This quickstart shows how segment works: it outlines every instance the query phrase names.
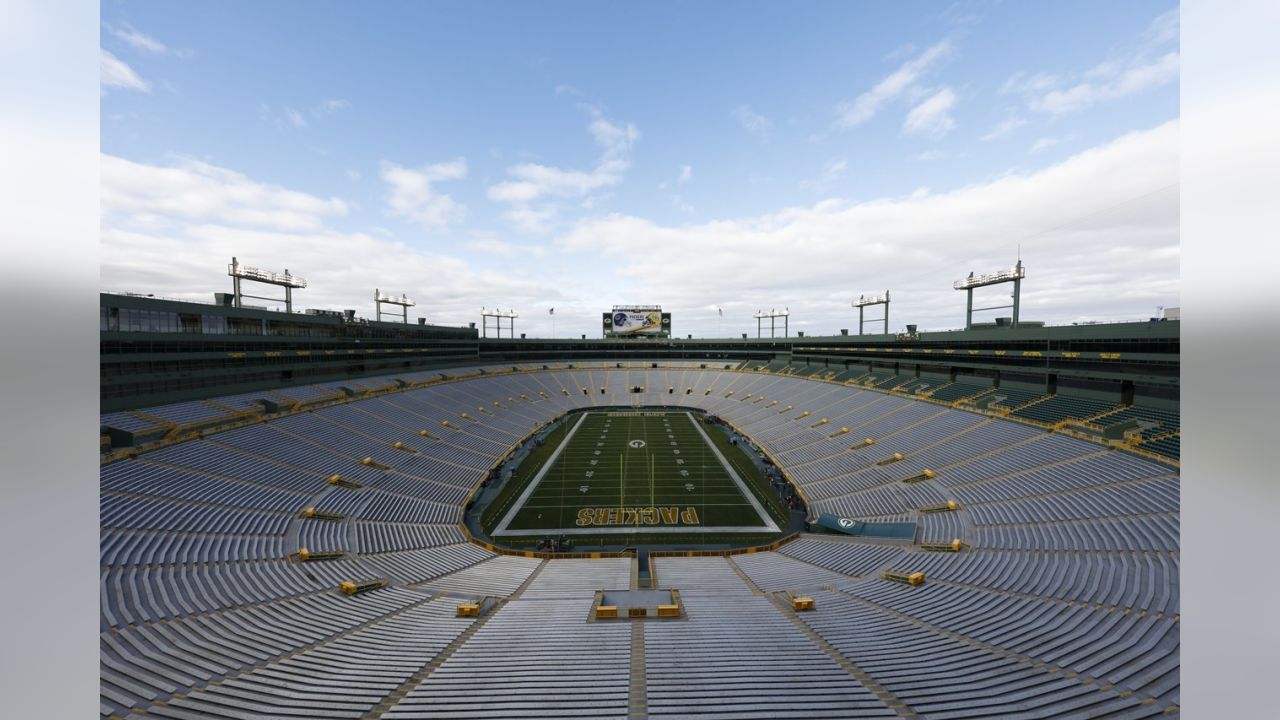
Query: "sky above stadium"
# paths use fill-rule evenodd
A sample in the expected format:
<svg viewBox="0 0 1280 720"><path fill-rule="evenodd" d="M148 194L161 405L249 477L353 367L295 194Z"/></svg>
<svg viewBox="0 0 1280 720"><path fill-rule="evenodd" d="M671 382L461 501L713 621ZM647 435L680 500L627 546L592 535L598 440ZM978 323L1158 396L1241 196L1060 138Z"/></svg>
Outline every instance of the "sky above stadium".
<svg viewBox="0 0 1280 720"><path fill-rule="evenodd" d="M601 312L616 304L658 304L672 313L677 336L755 335L757 309L790 308L792 329L819 336L858 326L855 296L890 289L893 297L890 330L962 328L965 298L952 281L1025 262L1021 317L1053 323L1144 319L1179 303L1179 24L1174 2L465 2L103 2L101 6L101 288L207 301L231 288L225 267L234 255L244 264L306 277L294 305L373 313L373 288L416 299L410 315L443 324L479 323L481 306L517 310L517 333L598 337ZM1007 285L978 293L978 306L1007 304Z"/></svg>

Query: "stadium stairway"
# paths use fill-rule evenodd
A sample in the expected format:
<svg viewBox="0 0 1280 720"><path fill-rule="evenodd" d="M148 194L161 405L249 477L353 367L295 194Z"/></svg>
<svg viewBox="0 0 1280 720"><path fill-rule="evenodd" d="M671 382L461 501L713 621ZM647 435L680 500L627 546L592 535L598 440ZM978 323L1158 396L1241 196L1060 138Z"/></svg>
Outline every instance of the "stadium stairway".
<svg viewBox="0 0 1280 720"><path fill-rule="evenodd" d="M628 689L628 719L633 720L641 720L648 717L647 659L645 652L645 622L634 622L632 626L630 649L631 653Z"/></svg>
<svg viewBox="0 0 1280 720"><path fill-rule="evenodd" d="M869 690L887 707L899 717L910 718L920 717L908 705L856 665L801 620L791 605L787 604L777 593L768 595L770 599L780 612L791 620L795 626L861 684Z"/></svg>
<svg viewBox="0 0 1280 720"><path fill-rule="evenodd" d="M1023 717L1148 717L1162 713L1163 707L1147 707L1145 713L1135 714L1132 709L1142 707L1142 700L1069 673L990 647L842 592L819 593L814 600L830 612L798 614L803 622L922 717L934 718ZM911 660L921 655L930 658L926 663ZM916 592L899 586L898 592Z"/></svg>
<svg viewBox="0 0 1280 720"><path fill-rule="evenodd" d="M298 632L300 623L280 623L268 641L265 625L248 611L211 616L208 623L182 625L173 623L155 628L157 634L145 633L143 627L114 628L103 636L103 682L120 689L109 696L112 717L140 718L139 711L148 716L188 717L192 712L204 717L238 717L235 705L264 717L279 712L270 707L288 707L298 699L286 696L273 699L231 700L228 708L220 700L220 687L238 688L238 680L277 671L291 661L339 647L344 639L354 637L410 612L429 601L425 596L402 591L353 603L342 603L345 625L308 632ZM210 664L212 658L233 657L228 652L254 660L240 665ZM170 647L162 638L186 637ZM313 602L311 614L322 609ZM360 703L349 699L348 704Z"/></svg>
<svg viewBox="0 0 1280 720"><path fill-rule="evenodd" d="M905 590L893 583L876 581L849 591L860 602L923 629L1000 656L1009 658L1106 692L1117 687L1119 697L1135 697L1146 704L1170 705L1171 698L1162 699L1168 680L1154 683L1168 673L1167 657L1177 649L1177 622L1152 615L1138 616L1082 607L1063 607L1045 600L1004 597L986 590L974 590L927 584L924 588Z"/></svg>
<svg viewBox="0 0 1280 720"><path fill-rule="evenodd" d="M384 698L371 708L365 716L371 720L379 720L396 708L399 703L415 688L425 682L430 675L450 659L454 653L476 634L507 600L503 599L497 605L471 623L446 646L411 676L407 678Z"/></svg>

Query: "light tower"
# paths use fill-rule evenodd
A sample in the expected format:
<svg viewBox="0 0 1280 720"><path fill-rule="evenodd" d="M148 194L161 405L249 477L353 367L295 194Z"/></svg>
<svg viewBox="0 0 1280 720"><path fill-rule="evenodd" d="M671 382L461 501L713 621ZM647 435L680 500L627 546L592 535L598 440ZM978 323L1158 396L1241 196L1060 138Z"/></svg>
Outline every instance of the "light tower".
<svg viewBox="0 0 1280 720"><path fill-rule="evenodd" d="M393 311L387 313L388 315L399 314L402 316L402 322L407 324L407 311L409 307L416 305L415 301L402 294L399 298L381 293L379 289L375 289L375 296L376 318L380 322L384 313L382 306L385 304L398 306L402 308L398 314Z"/></svg>
<svg viewBox="0 0 1280 720"><path fill-rule="evenodd" d="M502 321L505 317L509 322L510 337L514 338L514 319L520 316L513 310L502 311L496 308L491 310L482 307L482 337L487 337L487 328L489 324L489 318L493 319L496 332L496 337L501 338Z"/></svg>
<svg viewBox="0 0 1280 720"><path fill-rule="evenodd" d="M859 312L859 324L858 335L863 335L864 319L864 308L876 305L884 305L883 318L870 320L871 323L879 322L883 324L883 330L886 335L888 332L888 324L890 295L889 290L885 290L882 295L870 295L866 294L860 295L858 299L854 301L853 306L858 308Z"/></svg>
<svg viewBox="0 0 1280 720"><path fill-rule="evenodd" d="M276 302L285 302L285 313L292 313L291 290L297 288L305 288L307 284L304 278L292 276L286 268L283 275L239 264L237 258L233 257L231 262L228 266L228 275L233 278L233 307L242 308L242 298L248 297ZM284 298L251 295L243 293L241 289L242 280L283 287L285 294Z"/></svg>
<svg viewBox="0 0 1280 720"><path fill-rule="evenodd" d="M1013 282L1012 304L979 308L975 310L982 311L1012 308L1012 326L1017 328L1019 317L1020 289L1020 282L1025 276L1025 269L1019 259L1013 268L975 276L972 271L967 278L953 282L954 289L967 291L966 331L972 328L972 316L975 311L973 306L973 292L975 288L1009 282Z"/></svg>
<svg viewBox="0 0 1280 720"><path fill-rule="evenodd" d="M784 338L789 336L789 308L784 308L783 312L771 309L770 311L759 311L753 315L757 320L757 337L761 338L761 332L762 320L766 318L770 319L771 323L771 338L776 337L776 318L782 318L784 322Z"/></svg>

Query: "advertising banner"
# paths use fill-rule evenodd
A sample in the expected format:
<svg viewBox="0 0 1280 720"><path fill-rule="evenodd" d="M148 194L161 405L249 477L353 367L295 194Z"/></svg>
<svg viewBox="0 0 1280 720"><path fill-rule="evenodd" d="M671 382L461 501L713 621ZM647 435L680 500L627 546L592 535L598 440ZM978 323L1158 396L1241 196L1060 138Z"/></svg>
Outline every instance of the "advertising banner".
<svg viewBox="0 0 1280 720"><path fill-rule="evenodd" d="M662 313L656 309L652 311L614 311L606 316L606 332L615 335L657 335L663 331L662 322Z"/></svg>

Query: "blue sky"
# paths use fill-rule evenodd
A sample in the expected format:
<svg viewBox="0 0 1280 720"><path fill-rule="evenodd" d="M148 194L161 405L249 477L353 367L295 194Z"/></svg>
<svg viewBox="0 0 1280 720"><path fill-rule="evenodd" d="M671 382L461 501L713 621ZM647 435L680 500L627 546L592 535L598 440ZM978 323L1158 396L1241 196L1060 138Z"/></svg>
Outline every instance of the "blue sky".
<svg viewBox="0 0 1280 720"><path fill-rule="evenodd" d="M223 255L308 277L303 306L351 307L370 315L372 287L411 294L430 322L476 321L480 305L514 307L525 317L517 328L547 336L554 305L559 333L597 333L598 311L614 303L659 302L676 314L676 333L702 335L755 330L750 314L759 307L790 306L796 328L825 334L850 325L852 297L864 291L894 289L896 322L941 329L963 324L963 298L949 289L954 278L1011 265L1020 246L1029 270L1023 317L1058 322L1146 317L1178 300L1178 23L1176 3L765 3L113 2L102 2L103 288L203 299L226 284Z"/></svg>

